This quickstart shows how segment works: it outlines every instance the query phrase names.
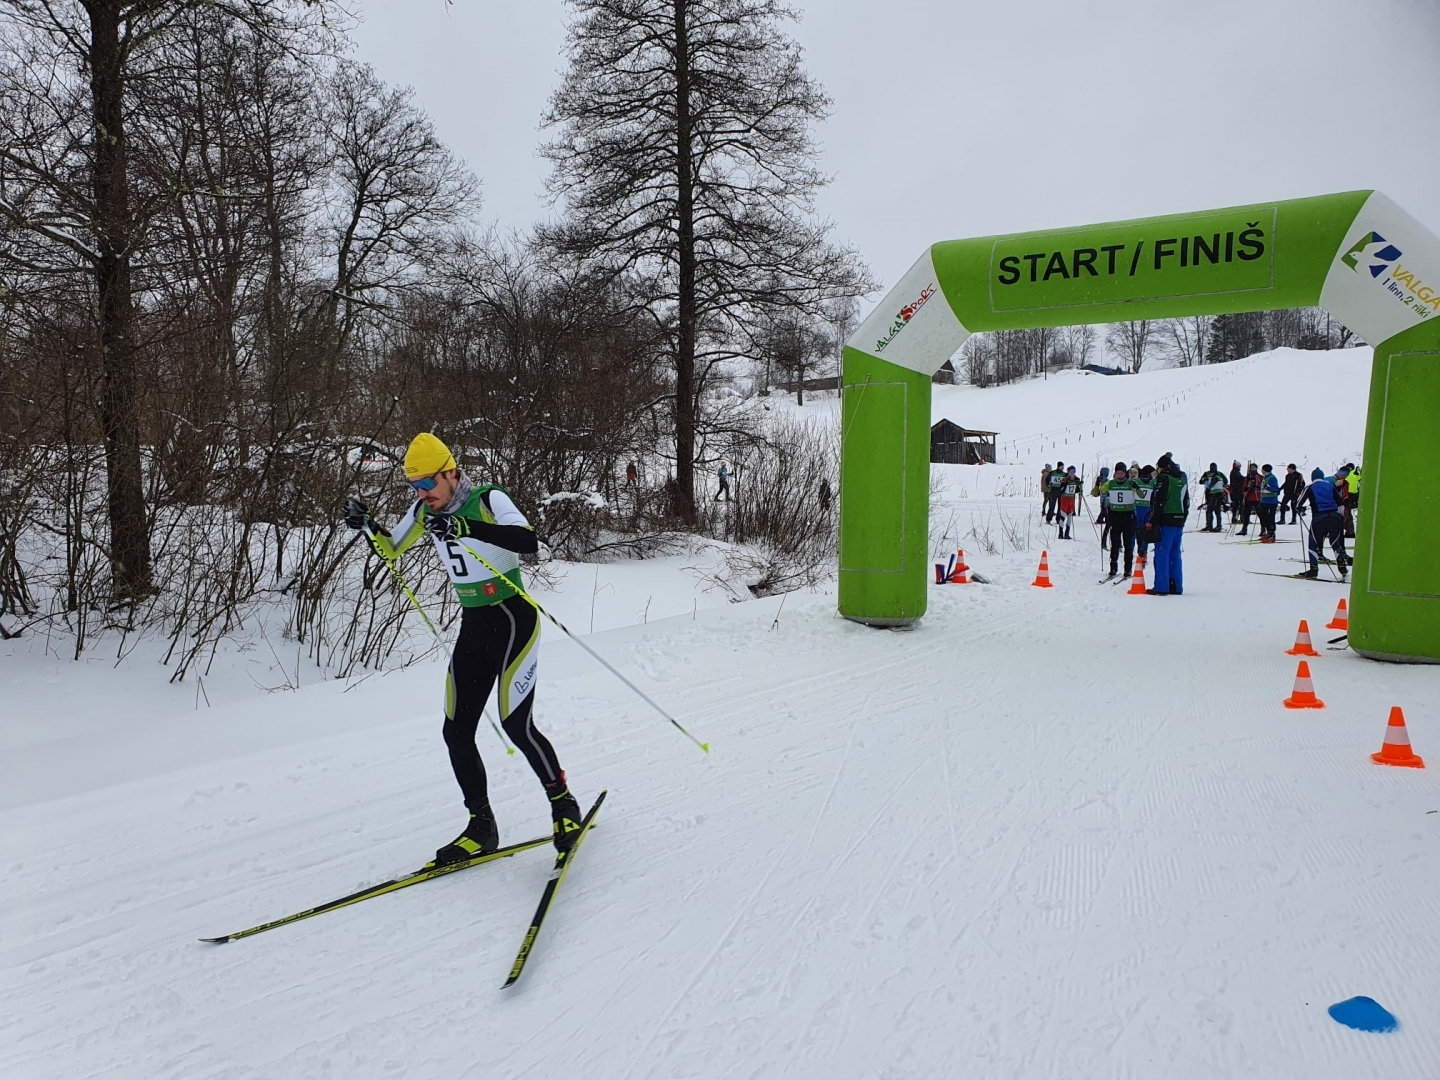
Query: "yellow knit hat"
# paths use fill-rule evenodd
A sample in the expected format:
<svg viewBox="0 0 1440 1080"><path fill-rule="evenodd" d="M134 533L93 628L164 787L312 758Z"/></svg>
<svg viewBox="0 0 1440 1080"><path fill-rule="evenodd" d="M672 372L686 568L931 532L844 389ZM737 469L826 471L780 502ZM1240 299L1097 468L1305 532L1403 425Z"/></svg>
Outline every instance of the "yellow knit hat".
<svg viewBox="0 0 1440 1080"><path fill-rule="evenodd" d="M429 432L422 432L414 437L407 450L404 460L404 469L407 479L413 480L458 468L450 449L439 439Z"/></svg>

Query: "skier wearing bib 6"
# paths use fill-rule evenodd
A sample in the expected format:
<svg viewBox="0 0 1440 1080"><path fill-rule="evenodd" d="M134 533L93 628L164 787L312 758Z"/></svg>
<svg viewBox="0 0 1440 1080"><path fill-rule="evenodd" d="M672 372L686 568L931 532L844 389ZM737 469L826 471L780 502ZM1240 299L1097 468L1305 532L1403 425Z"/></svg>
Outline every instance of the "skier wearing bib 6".
<svg viewBox="0 0 1440 1080"><path fill-rule="evenodd" d="M504 490L492 485L476 485L457 464L449 448L431 433L421 433L412 440L404 459L405 476L418 498L392 531L381 528L358 499L350 499L345 506L345 525L365 532L377 554L391 564L427 534L447 571L463 612L447 676L443 734L470 819L462 834L436 852L436 866L463 861L498 848L498 829L489 803L486 773L475 742L478 723L493 686L499 681L498 702L502 726L540 779L551 806L555 847L565 851L583 819L550 741L534 727L533 714L540 632L537 610L523 598L519 555L537 552L538 542L531 525Z"/></svg>

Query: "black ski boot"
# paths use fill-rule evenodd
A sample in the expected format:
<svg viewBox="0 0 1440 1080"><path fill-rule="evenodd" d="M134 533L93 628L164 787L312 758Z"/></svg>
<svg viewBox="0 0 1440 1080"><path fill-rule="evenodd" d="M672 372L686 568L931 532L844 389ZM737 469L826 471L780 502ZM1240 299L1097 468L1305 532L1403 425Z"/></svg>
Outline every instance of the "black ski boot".
<svg viewBox="0 0 1440 1080"><path fill-rule="evenodd" d="M545 785L545 791L550 801L553 825L553 840L557 851L564 852L569 850L581 827L582 815L577 801L570 792L563 775L558 783Z"/></svg>
<svg viewBox="0 0 1440 1080"><path fill-rule="evenodd" d="M1337 556L1336 562L1336 566L1341 579L1346 580L1348 571L1351 560L1343 556Z"/></svg>
<svg viewBox="0 0 1440 1080"><path fill-rule="evenodd" d="M495 851L498 847L498 830L491 808L487 806L482 810L472 813L468 824L462 834L449 844L437 850L433 865L438 867L468 860L478 855Z"/></svg>
<svg viewBox="0 0 1440 1080"><path fill-rule="evenodd" d="M1309 579L1317 579L1319 574L1318 566L1312 566L1296 575L1297 577Z"/></svg>

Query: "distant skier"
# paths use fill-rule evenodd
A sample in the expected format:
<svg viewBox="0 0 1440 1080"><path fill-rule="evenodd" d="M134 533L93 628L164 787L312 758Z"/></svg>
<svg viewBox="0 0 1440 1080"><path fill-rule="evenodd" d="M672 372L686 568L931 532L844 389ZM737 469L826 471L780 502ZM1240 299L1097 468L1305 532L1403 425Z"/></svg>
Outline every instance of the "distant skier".
<svg viewBox="0 0 1440 1080"><path fill-rule="evenodd" d="M1135 487L1135 523L1137 544L1140 558L1143 562L1148 556L1149 544L1141 538L1143 531L1150 520L1152 509L1152 499L1155 486L1154 467L1148 464L1139 468L1133 478Z"/></svg>
<svg viewBox="0 0 1440 1080"><path fill-rule="evenodd" d="M1302 501L1313 510L1309 536L1309 552L1310 568L1298 576L1310 578L1318 578L1318 565L1323 542L1328 540L1334 550L1336 567L1342 579L1346 576L1349 561L1344 542L1343 520L1334 478L1326 478L1320 468L1314 468L1311 474L1311 480Z"/></svg>
<svg viewBox="0 0 1440 1080"><path fill-rule="evenodd" d="M580 827L581 815L551 743L532 724L540 631L536 609L523 599L519 554L536 553L539 544L532 528L506 492L494 485L476 485L458 465L447 446L432 434L420 433L411 443L403 461L406 479L418 498L391 532L380 527L357 498L346 502L344 520L351 529L364 530L377 554L392 563L428 532L462 607L461 624L447 673L444 740L471 819L462 834L436 852L436 866L463 861L498 847L498 829L489 801L486 773L474 739L485 703L499 678L498 704L502 726L538 776L550 803L555 847L565 851Z"/></svg>
<svg viewBox="0 0 1440 1080"><path fill-rule="evenodd" d="M1341 506L1344 525L1344 535L1348 538L1355 538L1354 514L1358 508L1359 500L1360 475L1357 467L1352 463L1347 463L1336 473L1336 494Z"/></svg>
<svg viewBox="0 0 1440 1080"><path fill-rule="evenodd" d="M1240 524L1242 519L1244 478L1238 460L1234 460L1229 475L1228 495L1230 504L1231 516L1231 525Z"/></svg>
<svg viewBox="0 0 1440 1080"><path fill-rule="evenodd" d="M1155 487L1152 500L1152 510L1160 527L1161 534L1153 565L1154 587L1146 591L1154 595L1181 595L1183 591L1182 543L1185 524L1191 511L1187 476L1174 462L1171 454L1167 452L1157 462Z"/></svg>
<svg viewBox="0 0 1440 1080"><path fill-rule="evenodd" d="M1248 529L1252 516L1256 519L1258 525L1259 513L1259 506L1261 499L1261 478L1257 465L1252 462L1248 464L1247 471L1243 484L1243 500L1240 536L1248 535Z"/></svg>
<svg viewBox="0 0 1440 1080"><path fill-rule="evenodd" d="M1108 506L1109 502L1105 486L1111 474L1110 467L1102 467L1099 472L1090 492L1091 498L1097 498L1099 503L1099 511L1095 520L1096 524L1104 525L1101 534L1100 544L1102 551L1107 547L1109 534L1108 513Z"/></svg>
<svg viewBox="0 0 1440 1080"><path fill-rule="evenodd" d="M1258 508L1260 519L1260 539L1262 543L1274 543L1276 539L1276 515L1280 494L1280 481L1274 474L1272 466L1267 462L1261 467L1260 497Z"/></svg>
<svg viewBox="0 0 1440 1080"><path fill-rule="evenodd" d="M1132 575L1135 543L1135 483L1130 477L1123 461L1117 461L1112 476L1105 482L1105 494L1108 498L1109 564L1109 578L1114 578L1119 571L1119 559L1122 549L1124 556L1124 575L1127 579Z"/></svg>
<svg viewBox="0 0 1440 1080"><path fill-rule="evenodd" d="M1082 484L1076 473L1076 467L1072 465L1067 468L1060 489L1058 523L1058 539L1073 540L1072 526L1077 507L1077 502L1082 489Z"/></svg>
<svg viewBox="0 0 1440 1080"><path fill-rule="evenodd" d="M1053 519L1058 516L1058 509L1061 490L1065 482L1066 472L1063 461L1056 462L1056 467L1048 472L1045 482L1046 486L1046 498L1045 511L1047 524L1052 523Z"/></svg>
<svg viewBox="0 0 1440 1080"><path fill-rule="evenodd" d="M638 479L638 472L636 464L633 460L627 463L625 478L626 486L636 486Z"/></svg>
<svg viewBox="0 0 1440 1080"><path fill-rule="evenodd" d="M1293 524L1298 521L1298 508L1306 486L1303 477L1294 463L1289 463L1281 488L1282 498L1278 519L1279 523L1286 523L1286 511L1289 510L1289 523Z"/></svg>
<svg viewBox="0 0 1440 1080"><path fill-rule="evenodd" d="M1200 480L1205 492L1206 523L1204 532L1223 532L1223 504L1225 499L1226 477L1217 469L1217 463L1211 462L1208 470L1200 476Z"/></svg>
<svg viewBox="0 0 1440 1080"><path fill-rule="evenodd" d="M822 477L819 482L817 491L818 505L821 512L825 513L829 511L832 497L831 489L827 478Z"/></svg>
<svg viewBox="0 0 1440 1080"><path fill-rule="evenodd" d="M728 477L729 475L726 461L722 460L717 471L719 487L714 501L720 501L722 494L726 501L730 503L731 499Z"/></svg>

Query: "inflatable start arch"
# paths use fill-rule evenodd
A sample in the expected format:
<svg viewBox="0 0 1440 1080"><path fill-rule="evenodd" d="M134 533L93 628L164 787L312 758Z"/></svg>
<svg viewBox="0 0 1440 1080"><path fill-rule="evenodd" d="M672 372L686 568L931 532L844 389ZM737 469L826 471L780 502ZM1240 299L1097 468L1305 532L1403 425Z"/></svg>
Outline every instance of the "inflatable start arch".
<svg viewBox="0 0 1440 1080"><path fill-rule="evenodd" d="M1358 515L1348 641L1359 653L1381 659L1440 662L1440 553L1434 544L1440 519L1440 486L1433 477L1440 445L1440 240L1379 192L1358 192L1067 229L936 243L918 260L846 344L843 363L839 610L847 618L878 625L904 625L926 612L931 376L973 332L1322 306L1374 346L1364 457L1363 513Z"/></svg>

